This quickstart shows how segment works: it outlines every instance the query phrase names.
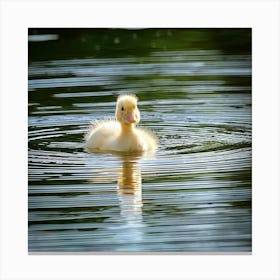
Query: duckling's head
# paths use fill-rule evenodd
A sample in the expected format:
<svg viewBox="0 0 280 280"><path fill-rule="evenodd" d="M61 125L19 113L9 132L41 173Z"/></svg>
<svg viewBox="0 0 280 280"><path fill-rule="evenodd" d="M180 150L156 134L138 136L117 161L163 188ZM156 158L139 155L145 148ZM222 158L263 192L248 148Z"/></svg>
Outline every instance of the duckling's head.
<svg viewBox="0 0 280 280"><path fill-rule="evenodd" d="M116 111L116 119L122 124L128 125L132 125L138 123L140 120L140 113L137 107L137 100L138 100L136 96L132 94L127 94L123 95L120 95L117 100Z"/></svg>

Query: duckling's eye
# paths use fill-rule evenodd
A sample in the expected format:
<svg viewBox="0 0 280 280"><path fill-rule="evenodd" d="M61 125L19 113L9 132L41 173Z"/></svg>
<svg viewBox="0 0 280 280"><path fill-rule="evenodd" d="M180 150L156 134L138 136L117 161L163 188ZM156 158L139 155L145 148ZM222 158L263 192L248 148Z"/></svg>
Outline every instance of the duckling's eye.
<svg viewBox="0 0 280 280"><path fill-rule="evenodd" d="M124 111L124 107L121 107L121 111Z"/></svg>

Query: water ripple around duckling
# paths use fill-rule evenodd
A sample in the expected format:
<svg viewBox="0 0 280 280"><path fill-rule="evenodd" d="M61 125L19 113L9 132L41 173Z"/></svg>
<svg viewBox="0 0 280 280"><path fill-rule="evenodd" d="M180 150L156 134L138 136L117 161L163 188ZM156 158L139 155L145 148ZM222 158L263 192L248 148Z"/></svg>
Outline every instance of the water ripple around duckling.
<svg viewBox="0 0 280 280"><path fill-rule="evenodd" d="M32 62L29 67L29 126L28 137L29 151L28 155L29 197L29 252L100 252L251 252L251 88L247 78L251 75L250 57L243 55L226 55L214 50L185 52L154 52L149 57L135 58L75 59ZM83 137L91 120L113 117L116 97L118 93L127 93L131 91L138 95L142 127L152 129L160 141L159 149L155 155L119 155L90 153L84 150Z"/></svg>

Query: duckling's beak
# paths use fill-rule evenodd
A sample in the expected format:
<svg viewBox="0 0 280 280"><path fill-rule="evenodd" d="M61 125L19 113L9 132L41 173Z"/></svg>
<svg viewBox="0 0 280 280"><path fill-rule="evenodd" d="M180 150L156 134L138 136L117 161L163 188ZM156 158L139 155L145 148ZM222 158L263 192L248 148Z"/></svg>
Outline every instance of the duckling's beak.
<svg viewBox="0 0 280 280"><path fill-rule="evenodd" d="M126 119L125 117L126 122L131 123L136 123L136 118L134 113L133 112L129 112L126 116Z"/></svg>

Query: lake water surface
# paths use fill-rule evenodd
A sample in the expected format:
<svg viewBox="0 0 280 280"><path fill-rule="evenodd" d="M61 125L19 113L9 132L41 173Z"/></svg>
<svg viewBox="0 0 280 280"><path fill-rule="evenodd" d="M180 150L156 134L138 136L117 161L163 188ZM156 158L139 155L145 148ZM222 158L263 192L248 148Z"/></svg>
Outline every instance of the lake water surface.
<svg viewBox="0 0 280 280"><path fill-rule="evenodd" d="M225 52L217 47L202 49L155 48L151 47L150 51L127 55L87 56L78 52L76 56L64 58L34 58L29 61L29 121L28 125L29 163L28 209L29 213L29 252L201 252L251 252L252 237L251 188L251 54L245 53ZM158 136L160 143L158 151L154 154L134 155L96 154L84 150L84 135L91 120L113 117L117 95L124 93L133 93L138 96L141 115L141 126L152 130ZM115 37L112 42L117 45L120 38ZM131 33L136 39L138 35L136 31ZM33 48L40 44L49 44L35 42Z"/></svg>

